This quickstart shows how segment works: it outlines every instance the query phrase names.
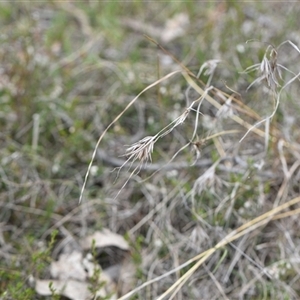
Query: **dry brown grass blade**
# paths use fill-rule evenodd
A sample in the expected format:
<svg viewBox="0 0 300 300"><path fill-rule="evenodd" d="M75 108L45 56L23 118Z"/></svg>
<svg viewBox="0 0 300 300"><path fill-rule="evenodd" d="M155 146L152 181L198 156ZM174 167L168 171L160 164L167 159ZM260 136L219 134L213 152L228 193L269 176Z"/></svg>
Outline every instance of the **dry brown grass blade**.
<svg viewBox="0 0 300 300"><path fill-rule="evenodd" d="M183 73L183 75L188 83L201 95L205 94L205 99L212 105L218 109L222 108L221 107L221 104L214 99L209 95L198 85L193 81L189 74L185 73ZM234 115L233 115L229 117L234 121L247 129L252 129L252 132L263 138L265 138L265 132L259 129L254 127L250 124L238 116ZM270 136L270 138L272 142L276 142L278 140L275 136ZM286 141L284 145L287 145Z"/></svg>
<svg viewBox="0 0 300 300"><path fill-rule="evenodd" d="M224 92L220 90L216 90L218 92L212 91L213 94L217 95L217 93L221 93L225 98L233 98L231 99L239 105L236 109L243 111L245 114L251 117L256 120L260 120L260 116L256 112L246 105L241 101L235 97ZM151 42L153 43L159 48L166 54L172 58L182 69L186 71L189 76L193 77L193 78L204 86L206 85L187 67L182 63L171 53L167 50L160 44L152 38L145 34L144 36ZM225 86L232 92L236 94L238 94L238 93L230 88L224 83Z"/></svg>
<svg viewBox="0 0 300 300"><path fill-rule="evenodd" d="M222 108L221 107L221 104L214 99L209 95L198 85L197 85L187 73L183 73L183 75L188 83L192 86L195 91L196 91L201 95L206 94L205 97L206 100L212 105L218 109ZM235 116L230 117L239 124L248 129L251 128L252 125L251 125L240 118L241 117ZM264 137L264 132L260 130L255 128L254 132L259 135L259 136Z"/></svg>

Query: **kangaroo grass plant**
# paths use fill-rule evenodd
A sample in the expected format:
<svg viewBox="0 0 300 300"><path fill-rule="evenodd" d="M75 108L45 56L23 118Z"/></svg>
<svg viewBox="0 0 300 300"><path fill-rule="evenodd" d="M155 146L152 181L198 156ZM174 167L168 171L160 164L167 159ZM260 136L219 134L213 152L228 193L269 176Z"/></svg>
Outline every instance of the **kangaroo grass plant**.
<svg viewBox="0 0 300 300"><path fill-rule="evenodd" d="M218 139L226 135L231 135L240 133L244 127L247 131L238 143L242 143L246 136L251 132L265 139L265 147L267 151L269 140L280 145L281 160L286 178L290 178L300 164L293 165L293 170L288 171L286 162L283 153L283 146L290 147L288 142L279 137L279 133L273 130L271 137L269 129L270 123L278 108L282 92L299 77L300 73L296 74L278 62L278 57L281 47L285 44L289 44L300 54L299 48L289 40L276 47L271 45L267 47L261 63L247 68L243 73L258 71L260 76L248 86L247 91L257 83L265 82L274 102L273 112L267 117L252 125L236 112L243 113L255 119L260 119L259 115L235 97L239 94L226 86L233 93L229 95L212 85L213 76L220 61L215 59L206 62L201 66L196 76L171 55L174 60L180 65L182 69L168 74L147 87L134 98L103 132L97 143L86 174L79 200L81 203L88 176L101 140L107 131L144 92L175 75L181 73L188 85L185 95L187 105L180 115L154 135L142 138L128 147L125 152L126 160L118 169L118 174L125 165L129 164L129 171L134 163L138 162L119 192L125 187L131 177L138 174L144 164L152 163L152 154L159 139L164 138L186 122L194 112L194 127L191 135L186 144L175 153L167 164L171 162L190 145L196 154L196 159L191 167L201 158L201 150L206 141L213 140L217 149L220 142ZM148 281L118 299L127 299L138 291L194 263L194 265L185 272L161 295L156 299L161 300L166 298L173 299L183 286L200 267L214 254L236 240L253 232L273 220L277 220L298 214L299 208L282 214L283 210L300 203L300 198L297 197L281 205L275 207L262 215L247 222L243 225L233 230L212 247L190 259L173 270ZM205 100L217 110L216 115L217 120L221 123L223 119L230 119L243 128L223 130L201 139L197 137L200 120L203 115L201 108ZM197 201L196 197L214 185L220 187L224 184L229 185L217 176L217 169L226 152L220 151L218 155L222 156L196 180L191 191L191 198L194 207ZM269 274L268 269L258 264L245 254L245 257L270 278L276 280ZM286 71L294 76L285 83L282 74L282 70ZM200 95L196 100L191 100L190 93L192 89ZM206 226L209 225L197 214L196 209L192 209L194 215ZM267 124L265 133L256 127L263 122ZM209 77L205 85L199 78L202 74ZM227 298L218 282L215 282L223 297ZM147 37L165 52L169 54L164 48L152 39ZM288 186L284 185L283 190ZM214 274L207 272L212 276Z"/></svg>

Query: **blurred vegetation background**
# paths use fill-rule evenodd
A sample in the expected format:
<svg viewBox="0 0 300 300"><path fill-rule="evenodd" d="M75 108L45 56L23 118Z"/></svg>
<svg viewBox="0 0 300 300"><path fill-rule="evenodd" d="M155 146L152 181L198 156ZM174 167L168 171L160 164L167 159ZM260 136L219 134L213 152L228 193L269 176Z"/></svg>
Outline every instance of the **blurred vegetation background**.
<svg viewBox="0 0 300 300"><path fill-rule="evenodd" d="M46 299L34 290L35 278L49 278L48 265L62 252L78 247L78 239L104 227L125 236L131 246L130 254L117 263L132 270L130 277L118 274L118 281L130 280L125 289L117 285L118 298L146 281L166 273L203 251L213 246L230 231L278 205L299 195L299 81L293 82L281 96L279 107L271 123L269 148L265 149L265 139L251 132L240 144L239 141L247 130L228 119L217 119L217 109L204 101L196 134L200 140L222 131L238 129L240 133L208 140L201 148L201 157L193 167L195 155L190 146L180 152L167 168L160 170L180 148L190 142L195 125L196 112L171 133L155 143L152 165L150 161L138 174L130 175L129 164L120 170L116 169L125 162L125 148L146 136L154 135L185 111L187 100L196 100L199 96L192 88L187 96L188 83L179 73L145 92L108 131L101 143L87 183L82 203L78 204L81 187L98 138L106 128L134 97L150 84L181 67L170 54L196 75L200 67L209 60L220 60L210 84L219 90L229 94L235 91L239 102L234 112L251 124L271 114L275 106L266 87L257 83L246 92L247 87L258 77L255 73L241 74L244 69L261 61L268 45L276 46L287 40L300 47L300 7L297 2L179 1L53 1L20 1L0 2L0 142L0 299ZM274 221L255 231L244 236L213 255L176 294L175 299L300 299L300 236L298 217L293 216ZM131 299L155 299L190 268L186 267L137 292ZM298 75L300 53L288 43L278 50L278 62ZM212 176L199 185L199 179L219 158L223 159ZM258 115L256 120L243 114L246 106ZM114 260L117 250L113 248L102 260ZM169 54L155 45L145 35L157 41ZM292 74L283 70L283 80L287 82ZM201 79L205 84L210 76L201 74ZM224 100L215 93L214 97L224 105ZM53 232L57 232L55 240L50 243ZM245 43L252 38L258 42ZM280 140L285 142L283 150Z"/></svg>

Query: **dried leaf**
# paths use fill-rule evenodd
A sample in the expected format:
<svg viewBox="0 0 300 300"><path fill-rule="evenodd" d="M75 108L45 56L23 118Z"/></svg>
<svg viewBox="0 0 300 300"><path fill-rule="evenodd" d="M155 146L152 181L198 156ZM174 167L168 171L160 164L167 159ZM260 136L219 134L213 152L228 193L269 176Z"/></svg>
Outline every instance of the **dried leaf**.
<svg viewBox="0 0 300 300"><path fill-rule="evenodd" d="M136 267L132 261L127 261L122 266L119 271L118 278L118 284L119 294L124 295L133 290L136 285L137 281L136 274Z"/></svg>
<svg viewBox="0 0 300 300"><path fill-rule="evenodd" d="M117 295L113 292L116 290L116 286L111 282L107 285L107 284L93 295L92 294L89 289L89 284L86 282L82 282L74 280L68 279L70 280L36 280L35 285L35 289L38 294L44 296L49 296L53 294L49 286L50 284L52 285L51 289L56 291L54 293L67 297L72 300L88 300L93 298L94 296L111 300L117 299ZM102 273L101 280L105 278L110 279ZM104 298L110 295L112 296L109 298Z"/></svg>
<svg viewBox="0 0 300 300"><path fill-rule="evenodd" d="M36 280L35 288L37 293L41 295L48 296L53 295L53 288L57 294L65 296L72 300L82 300L91 299L96 295L91 295L89 288L89 284L85 281L95 274L95 268L100 269L101 267L93 262L87 257L83 258L82 252L75 251L69 254L64 254L60 255L58 260L51 263L50 269L52 280ZM95 240L95 247L105 247L114 246L126 251L129 250L129 246L123 237L108 230L109 229L105 229L100 232L96 232L92 235L82 240L83 248L87 250L90 249L93 240ZM101 270L98 282L104 284L102 288L97 292L96 296L102 298L113 295L110 300L117 299L115 294L116 286L111 277L103 270ZM48 288L50 283L52 284L52 289Z"/></svg>
<svg viewBox="0 0 300 300"><path fill-rule="evenodd" d="M84 300L91 299L92 295L88 288L88 284L84 282L81 282L73 280L62 281L58 280L36 280L35 290L39 295L48 296L52 295L52 293L49 287L50 283L52 284L52 288L54 289L56 294L62 295L71 299L72 300Z"/></svg>
<svg viewBox="0 0 300 300"><path fill-rule="evenodd" d="M50 271L53 278L62 280L73 279L81 281L85 281L86 277L87 279L87 274L83 265L82 260L83 260L82 253L78 252L73 252L69 254L64 254L60 255L59 260L51 263Z"/></svg>
<svg viewBox="0 0 300 300"><path fill-rule="evenodd" d="M83 239L81 244L82 244L83 249L86 250L90 249L92 244L93 240L95 241L95 247L98 248L113 246L117 247L123 250L129 250L129 246L127 242L121 235L114 233L107 229L103 229L102 232L98 231L91 235Z"/></svg>

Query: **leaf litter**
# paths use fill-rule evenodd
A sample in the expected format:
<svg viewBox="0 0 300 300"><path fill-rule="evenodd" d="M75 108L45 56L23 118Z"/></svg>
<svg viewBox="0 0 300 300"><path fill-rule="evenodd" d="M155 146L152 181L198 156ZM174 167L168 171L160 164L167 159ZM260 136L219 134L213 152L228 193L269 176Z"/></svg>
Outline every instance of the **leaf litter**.
<svg viewBox="0 0 300 300"><path fill-rule="evenodd" d="M126 240L120 235L110 231L111 230L105 228L101 231L97 231L90 235L81 239L79 242L81 246L81 251L75 250L68 253L61 253L56 261L52 261L49 266L51 279L35 279L35 289L38 294L44 296L52 296L57 294L68 298L71 300L86 300L94 297L98 297L112 300L117 299L117 284L125 280L128 284L128 272L124 272L122 266L124 260L113 265L112 264L105 268L98 261L91 253L94 249L98 251L109 248L117 248L128 253L130 248ZM90 280L96 275L99 288L96 292L92 293L90 286ZM125 266L128 268L128 261ZM126 278L122 278L126 273Z"/></svg>

